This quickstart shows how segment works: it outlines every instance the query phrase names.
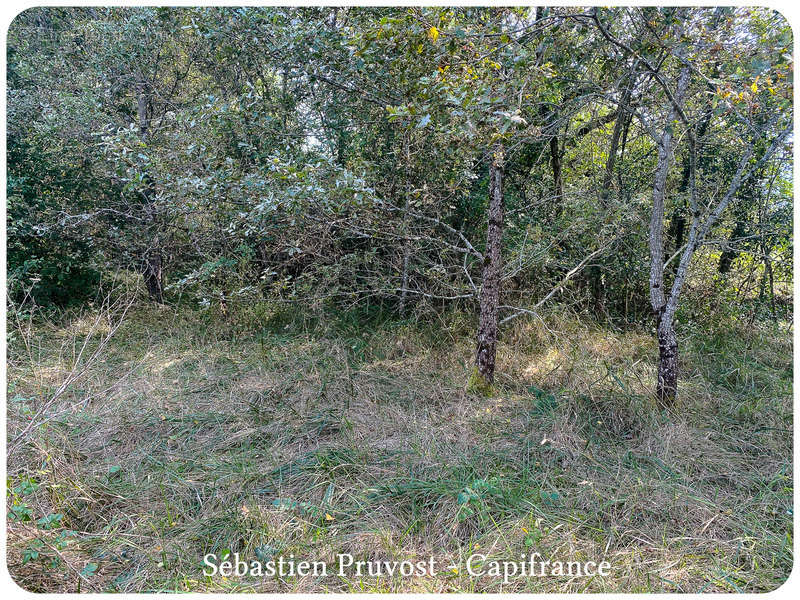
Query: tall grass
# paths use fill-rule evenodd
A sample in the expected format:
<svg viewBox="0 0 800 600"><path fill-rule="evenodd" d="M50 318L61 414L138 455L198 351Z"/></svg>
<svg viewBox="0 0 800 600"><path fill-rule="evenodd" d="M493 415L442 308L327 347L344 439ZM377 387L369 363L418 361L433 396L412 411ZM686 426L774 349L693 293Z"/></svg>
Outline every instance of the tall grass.
<svg viewBox="0 0 800 600"><path fill-rule="evenodd" d="M169 312L142 305L133 308L85 377L69 386L51 406L44 404L70 371L64 343L84 326L80 320L33 326L30 351L12 343L9 361L9 439L13 439L43 405L47 420L33 428L9 463L9 569L21 586L34 591L502 591L506 592L655 591L767 591L786 580L792 565L792 360L790 335L770 327L683 328L683 377L678 408L672 413L659 413L651 397L657 349L648 330L612 330L555 310L541 321L522 322L504 333L499 349L497 395L488 400L463 391L473 352L472 319L453 312L434 324L397 321L384 314L312 314L263 304L225 316L182 309ZM207 578L202 575L203 554L232 552L257 560L284 554L331 561L343 551L362 559L435 559L445 565L476 551L507 560L535 551L554 560L609 560L613 569L607 578L474 579L458 568L428 578Z"/></svg>

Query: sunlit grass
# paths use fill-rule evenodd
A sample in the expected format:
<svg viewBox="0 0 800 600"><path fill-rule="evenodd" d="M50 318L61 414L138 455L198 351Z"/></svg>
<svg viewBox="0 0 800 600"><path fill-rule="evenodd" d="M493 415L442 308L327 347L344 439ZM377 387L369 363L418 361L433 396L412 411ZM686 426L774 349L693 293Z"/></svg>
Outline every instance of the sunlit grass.
<svg viewBox="0 0 800 600"><path fill-rule="evenodd" d="M464 393L473 343L467 334L437 345L433 333L407 326L358 327L348 323L275 313L254 323L249 312L224 321L185 309L169 314L143 306L133 312L89 377L67 395L59 408L75 406L54 416L13 459L8 468L13 486L28 478L40 486L24 498L33 511L33 523L9 523L9 568L27 590L76 591L78 578L71 568L21 559L34 537L57 535L37 528L34 520L52 513L63 514L62 526L77 531L63 558L77 569L98 565L89 581L100 591L489 591L493 592L664 591L763 591L777 588L792 568L791 345L789 335L755 329L716 334L686 330L680 344L685 350L679 405L671 415L658 413L650 395L656 345L646 332L604 329L555 312L542 323L526 322L505 333L499 351L497 394L491 400ZM424 578L296 578L259 580L203 577L202 555L230 550L251 558L278 553L332 561L342 551L363 559L384 560L434 556L442 565L477 549L491 557L511 559L530 551L565 560L610 560L612 576L592 579L546 578L512 580L472 579L462 570ZM37 331L38 365L12 353L8 379L24 402L9 402L10 434L19 429L49 383L40 370L68 368L61 329Z"/></svg>

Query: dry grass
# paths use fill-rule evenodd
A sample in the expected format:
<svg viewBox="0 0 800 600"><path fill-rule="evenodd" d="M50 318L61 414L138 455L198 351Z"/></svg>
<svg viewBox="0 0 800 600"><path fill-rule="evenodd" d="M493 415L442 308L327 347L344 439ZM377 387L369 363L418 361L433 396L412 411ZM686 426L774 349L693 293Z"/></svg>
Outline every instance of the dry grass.
<svg viewBox="0 0 800 600"><path fill-rule="evenodd" d="M9 460L10 505L29 507L31 520L9 522L8 568L23 588L38 591L236 591L489 591L493 592L662 591L767 591L785 581L792 567L792 356L790 335L752 328L717 334L683 328L684 372L680 403L672 415L659 414L649 396L656 348L648 333L587 327L573 317L554 315L508 330L500 347L498 394L489 400L464 393L472 349L468 323L459 317L429 331L407 324L360 325L337 317L324 320L253 309L235 322L184 309L171 314L141 305L131 312L96 364L52 408L63 412L39 428ZM492 557L511 559L535 551L554 560L609 560L613 568L608 578L471 579L463 570L426 578L207 578L202 576L202 555L229 549L251 559L280 554L332 561L337 553L349 551L361 559L424 559L433 554L442 565L478 549ZM85 321L36 328L31 353L10 352L9 437L13 437L69 368L65 346L87 331ZM64 515L52 530L36 520L51 514ZM468 487L475 496L461 505L457 498ZM31 546L39 544L39 555L22 563ZM60 551L57 536L75 531Z"/></svg>

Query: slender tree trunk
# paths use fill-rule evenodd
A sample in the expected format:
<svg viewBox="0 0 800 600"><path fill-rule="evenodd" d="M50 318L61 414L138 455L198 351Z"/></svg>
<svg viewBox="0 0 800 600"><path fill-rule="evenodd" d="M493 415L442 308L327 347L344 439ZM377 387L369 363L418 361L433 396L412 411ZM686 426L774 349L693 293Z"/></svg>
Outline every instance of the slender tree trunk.
<svg viewBox="0 0 800 600"><path fill-rule="evenodd" d="M150 299L160 304L163 304L163 257L157 232L150 245L144 252L142 258L142 274ZM149 88L143 77L137 85L137 114L139 122L139 129L141 140L145 142L149 133L150 122L148 114L148 98ZM145 174L146 189L143 193L145 208L149 224L156 232L158 227L156 212L154 204L155 189L149 174Z"/></svg>
<svg viewBox="0 0 800 600"><path fill-rule="evenodd" d="M772 197L773 187L778 174L777 169L770 179L765 198L759 192L758 197L759 202L758 213L758 227L760 235L760 247L765 274L768 275L770 290L770 301L772 318L776 323L777 317L775 303L774 276L771 257L772 245L767 243L767 239L765 232L766 208ZM764 284L762 280L762 291L761 289L759 300L763 302Z"/></svg>
<svg viewBox="0 0 800 600"><path fill-rule="evenodd" d="M650 284L651 304L656 320L659 355L656 398L660 406L667 407L674 403L677 391L678 371L678 353L677 340L671 315L665 314L666 302L663 273L664 263L663 231L664 202L666 194L667 177L672 153L672 132L667 128L658 144L658 164L653 191L653 210L650 223L649 240L651 261Z"/></svg>
<svg viewBox="0 0 800 600"><path fill-rule="evenodd" d="M635 79L635 73L638 65L638 61L634 61L629 74L628 84L623 91L618 107L607 159L604 172L604 177L601 188L600 195L601 204L605 207L609 197L615 169L620 140L630 117L628 109L631 100Z"/></svg>
<svg viewBox="0 0 800 600"><path fill-rule="evenodd" d="M138 95L137 100L137 113L139 124L140 137L144 140L148 134L149 128L149 122L147 106L148 106L148 84L142 79L137 85L137 91Z"/></svg>
<svg viewBox="0 0 800 600"><path fill-rule="evenodd" d="M163 304L163 286L162 263L162 257L161 252L157 249L152 249L147 252L144 259L143 272L144 281L147 288L149 297L159 304Z"/></svg>
<svg viewBox="0 0 800 600"><path fill-rule="evenodd" d="M665 407L674 403L676 397L679 372L678 367L678 343L672 319L665 319L658 317L657 333L659 352L659 359L657 379L656 397L660 404Z"/></svg>
<svg viewBox="0 0 800 600"><path fill-rule="evenodd" d="M148 291L148 295L150 299L160 304L164 303L163 284L163 255L160 242L157 233L152 240L150 246L143 252L142 261L142 271L144 282ZM157 218L154 210L152 206L148 205L146 209L149 225L154 228L157 228ZM147 180L147 190L145 193L145 201L149 203L154 193L152 184L148 175Z"/></svg>
<svg viewBox="0 0 800 600"><path fill-rule="evenodd" d="M774 288L774 276L771 258L770 256L771 248L765 244L762 237L760 248L762 255L763 273L760 284L759 297L759 302L763 302L766 291L767 282L769 283L771 315L774 322L776 318L775 293Z"/></svg>
<svg viewBox="0 0 800 600"><path fill-rule="evenodd" d="M554 204L557 214L563 205L563 185L560 144L557 133L550 138L549 146L550 150L551 165L553 177L553 184Z"/></svg>
<svg viewBox="0 0 800 600"><path fill-rule="evenodd" d="M638 63L634 62L631 68L629 79L620 99L611 140L602 183L599 196L600 203L603 208L607 208L612 184L621 137L626 128L626 124L629 117L628 107L630 102L635 81L635 73ZM606 291L602 268L598 266L592 266L587 270L594 302L595 313L607 315L605 307Z"/></svg>
<svg viewBox="0 0 800 600"><path fill-rule="evenodd" d="M409 280L409 272L410 246L407 238L404 242L403 250L402 269L402 288L399 306L399 314L405 314L406 308L408 290ZM407 217L407 206L404 217Z"/></svg>
<svg viewBox="0 0 800 600"><path fill-rule="evenodd" d="M633 119L633 114L628 114L624 117L624 121L622 127L623 130L622 135L620 155L620 160L624 159L626 151L628 134L629 132L631 123ZM618 189L622 191L622 173L620 170L618 177Z"/></svg>
<svg viewBox="0 0 800 600"><path fill-rule="evenodd" d="M671 298L668 306L664 280L664 241L663 237L666 190L668 174L673 152L673 124L678 120L679 114L678 110L674 105L670 111L663 133L657 142L658 154L653 190L653 204L649 229L650 271L650 278L649 282L651 305L656 321L659 352L659 360L656 393L656 399L663 408L673 404L676 398L679 373L678 368L678 346L673 321L676 299ZM690 80L690 67L684 67L680 73L675 95L676 102L681 104Z"/></svg>
<svg viewBox="0 0 800 600"><path fill-rule="evenodd" d="M772 313L773 322L777 320L776 308L775 303L775 297L774 278L772 264L771 259L767 256L766 261L767 272L769 277L770 297L771 315Z"/></svg>
<svg viewBox="0 0 800 600"><path fill-rule="evenodd" d="M746 224L744 220L747 215L737 215L737 219L734 227L729 236L728 241L720 256L717 269L719 274L726 275L730 270L734 262L739 255L739 250L734 246L746 233Z"/></svg>
<svg viewBox="0 0 800 600"><path fill-rule="evenodd" d="M482 288L480 298L480 313L474 374L468 386L477 391L489 391L494 379L498 325L499 303L501 280L501 245L503 230L503 199L504 149L499 143L495 148L493 160L490 167L488 222L487 231L487 241L483 267Z"/></svg>

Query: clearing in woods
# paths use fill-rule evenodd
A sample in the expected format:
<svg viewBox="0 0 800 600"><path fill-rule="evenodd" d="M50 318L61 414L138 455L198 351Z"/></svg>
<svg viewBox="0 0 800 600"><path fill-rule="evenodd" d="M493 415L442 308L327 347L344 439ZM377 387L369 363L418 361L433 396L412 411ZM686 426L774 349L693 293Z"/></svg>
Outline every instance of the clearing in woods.
<svg viewBox="0 0 800 600"><path fill-rule="evenodd" d="M520 323L500 341L497 394L489 399L465 394L464 383L472 361L474 322L455 312L432 326L338 314L322 318L261 306L225 318L185 308L163 309L135 304L100 356L48 410L50 418L13 450L9 462L10 509L30 516L9 522L9 568L18 584L35 591L215 591L449 591L574 592L578 591L753 592L776 589L792 568L792 346L787 330L732 325L713 334L685 327L681 343L685 356L678 409L669 415L657 412L651 394L657 350L650 332L611 330L553 310L543 321ZM554 560L609 560L612 572L606 578L471 578L461 569L430 577L366 577L204 578L203 555L230 551L258 561L281 555L335 562L336 553L351 553L359 560L435 560L442 565L476 552L507 561L535 551ZM9 440L25 428L38 403L61 384L86 336L88 356L109 327L89 313L59 325L40 323L9 351ZM61 546L66 530L73 543Z"/></svg>

